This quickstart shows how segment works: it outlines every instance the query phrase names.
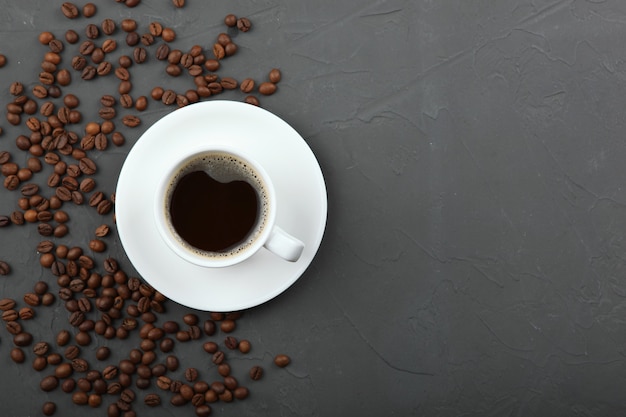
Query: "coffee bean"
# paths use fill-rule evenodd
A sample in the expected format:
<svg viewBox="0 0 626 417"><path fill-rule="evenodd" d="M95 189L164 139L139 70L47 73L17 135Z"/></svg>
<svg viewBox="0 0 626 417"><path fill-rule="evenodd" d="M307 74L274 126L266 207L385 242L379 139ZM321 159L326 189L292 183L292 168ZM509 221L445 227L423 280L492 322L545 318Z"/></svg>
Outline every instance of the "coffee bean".
<svg viewBox="0 0 626 417"><path fill-rule="evenodd" d="M11 335L15 336L23 332L23 329L21 325L16 321L10 321L6 322L5 326L7 330Z"/></svg>
<svg viewBox="0 0 626 417"><path fill-rule="evenodd" d="M47 354L49 350L50 346L47 342L37 342L33 347L33 353L38 356L43 356Z"/></svg>
<svg viewBox="0 0 626 417"><path fill-rule="evenodd" d="M123 117L122 122L125 126L131 127L135 127L141 124L141 119L138 117L134 115L127 115Z"/></svg>
<svg viewBox="0 0 626 417"><path fill-rule="evenodd" d="M251 344L250 341L244 339L239 342L238 348L240 352L245 354L250 352L251 348Z"/></svg>
<svg viewBox="0 0 626 417"><path fill-rule="evenodd" d="M264 82L259 85L258 90L260 94L265 95L271 95L275 93L276 89L277 89L276 84L269 82Z"/></svg>
<svg viewBox="0 0 626 417"><path fill-rule="evenodd" d="M85 33L88 39L95 39L99 37L100 35L100 31L98 27L94 24L88 24L85 29Z"/></svg>
<svg viewBox="0 0 626 417"><path fill-rule="evenodd" d="M254 88L255 84L254 80L250 78L247 78L242 81L240 85L240 89L243 93L247 93L251 92Z"/></svg>
<svg viewBox="0 0 626 417"><path fill-rule="evenodd" d="M43 378L40 382L40 387L43 391L47 392L52 391L58 387L59 383L59 381L57 377L53 375L49 375L49 376Z"/></svg>
<svg viewBox="0 0 626 417"><path fill-rule="evenodd" d="M140 64L144 63L146 60L148 55L146 49L142 47L135 47L133 51L133 58L135 63Z"/></svg>
<svg viewBox="0 0 626 417"><path fill-rule="evenodd" d="M193 368L187 368L185 371L184 376L186 380L190 382L194 382L198 377L198 373L197 369Z"/></svg>
<svg viewBox="0 0 626 417"><path fill-rule="evenodd" d="M87 157L85 157L80 159L79 164L79 168L82 173L86 175L93 175L96 171L96 165L94 161Z"/></svg>
<svg viewBox="0 0 626 417"><path fill-rule="evenodd" d="M110 228L108 225L104 224L99 226L98 226L95 231L95 235L98 237L104 237L108 235L110 230Z"/></svg>
<svg viewBox="0 0 626 417"><path fill-rule="evenodd" d="M81 73L81 78L84 80L90 80L94 78L97 74L97 68L94 67L90 65L86 65L83 69Z"/></svg>
<svg viewBox="0 0 626 417"><path fill-rule="evenodd" d="M11 310L15 307L16 303L13 299L7 298L5 298L0 300L0 311L6 311Z"/></svg>
<svg viewBox="0 0 626 417"><path fill-rule="evenodd" d="M275 356L274 361L275 365L282 368L287 366L290 362L290 357L284 354L279 354Z"/></svg>
<svg viewBox="0 0 626 417"><path fill-rule="evenodd" d="M38 295L33 293L26 293L23 298L25 303L31 306L36 306L40 305L41 301Z"/></svg>
<svg viewBox="0 0 626 417"><path fill-rule="evenodd" d="M104 61L100 63L96 69L96 71L97 75L101 76L105 76L109 74L112 70L112 68L113 68L111 63L107 61Z"/></svg>
<svg viewBox="0 0 626 417"><path fill-rule="evenodd" d="M26 356L24 352L21 348L16 347L11 350L10 355L11 359L16 363L22 363L26 360Z"/></svg>
<svg viewBox="0 0 626 417"><path fill-rule="evenodd" d="M115 21L109 18L105 18L101 24L102 31L107 35L111 35L115 32L116 26L116 25Z"/></svg>
<svg viewBox="0 0 626 417"><path fill-rule="evenodd" d="M65 38L68 43L73 44L77 43L79 40L79 36L77 32L74 30L70 29L65 32Z"/></svg>
<svg viewBox="0 0 626 417"><path fill-rule="evenodd" d="M237 349L238 345L238 341L235 337L229 336L225 339L224 344L228 349L232 350Z"/></svg>
<svg viewBox="0 0 626 417"><path fill-rule="evenodd" d="M46 416L51 416L55 414L56 410L56 403L48 401L43 404L42 409L42 413Z"/></svg>
<svg viewBox="0 0 626 417"><path fill-rule="evenodd" d="M277 83L281 80L282 76L280 69L274 68L269 72L269 81L273 83Z"/></svg>
<svg viewBox="0 0 626 417"><path fill-rule="evenodd" d="M224 362L225 360L225 355L221 350L220 352L219 350L215 352L212 357L212 361L213 363L218 365Z"/></svg>
<svg viewBox="0 0 626 417"><path fill-rule="evenodd" d="M177 357L172 355L168 355L166 358L165 363L166 366L169 371L173 372L177 370L179 366L179 361Z"/></svg>
<svg viewBox="0 0 626 417"><path fill-rule="evenodd" d="M164 28L161 34L162 39L166 42L173 42L176 38L176 33L173 29L168 27L169 28Z"/></svg>
<svg viewBox="0 0 626 417"><path fill-rule="evenodd" d="M257 106L260 106L260 103L257 97L250 95L246 97L245 97L244 101L245 103Z"/></svg>
<svg viewBox="0 0 626 417"><path fill-rule="evenodd" d="M225 333L230 333L234 331L236 327L236 324L235 320L229 319L224 319L220 324L220 330Z"/></svg>
<svg viewBox="0 0 626 417"><path fill-rule="evenodd" d="M115 108L111 107L104 107L99 110L99 115L102 119L109 120L113 119L116 115L116 111Z"/></svg>
<svg viewBox="0 0 626 417"><path fill-rule="evenodd" d="M70 2L64 2L61 6L61 10L65 17L72 19L79 17L79 12L78 7L74 4Z"/></svg>
<svg viewBox="0 0 626 417"><path fill-rule="evenodd" d="M23 307L19 310L18 314L20 319L23 320L28 320L32 319L35 315L35 313L33 309L29 307Z"/></svg>
<svg viewBox="0 0 626 417"><path fill-rule="evenodd" d="M172 90L167 90L163 91L162 97L161 99L164 104L169 105L170 105L176 102L176 98L177 94Z"/></svg>
<svg viewBox="0 0 626 417"><path fill-rule="evenodd" d="M138 97L135 103L135 106L136 110L141 111L145 111L148 105L148 101L146 96L142 96Z"/></svg>
<svg viewBox="0 0 626 417"><path fill-rule="evenodd" d="M169 390L172 382L170 378L166 376L159 376L157 379L156 383L159 388L163 390Z"/></svg>
<svg viewBox="0 0 626 417"><path fill-rule="evenodd" d="M256 381L261 379L263 375L263 368L260 366L254 366L250 369L249 374L249 375L251 379Z"/></svg>
<svg viewBox="0 0 626 417"><path fill-rule="evenodd" d="M157 394L149 394L144 397L144 402L147 406L152 407L153 407L157 406L161 404L161 399L159 395Z"/></svg>
<svg viewBox="0 0 626 417"><path fill-rule="evenodd" d="M238 81L231 77L225 77L221 79L220 83L224 89L231 90L236 89L238 85Z"/></svg>
<svg viewBox="0 0 626 417"><path fill-rule="evenodd" d="M240 32L248 32L251 28L251 23L249 19L244 17L237 19L236 25Z"/></svg>

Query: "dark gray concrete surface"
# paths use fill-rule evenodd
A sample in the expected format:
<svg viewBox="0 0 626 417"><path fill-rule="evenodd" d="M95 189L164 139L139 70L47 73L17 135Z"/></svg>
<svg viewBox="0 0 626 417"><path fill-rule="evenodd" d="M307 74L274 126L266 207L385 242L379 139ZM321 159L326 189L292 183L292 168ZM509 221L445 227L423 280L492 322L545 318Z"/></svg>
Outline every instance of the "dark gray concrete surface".
<svg viewBox="0 0 626 417"><path fill-rule="evenodd" d="M254 30L236 37L240 52L225 61L219 74L261 80L273 66L284 72L276 95L261 98L262 106L285 119L302 134L318 158L327 182L329 205L327 230L317 257L299 281L279 298L244 313L234 336L251 340L254 349L247 355L232 355L233 373L252 390L248 400L213 404L213 416L616 416L624 413L623 381L626 376L626 318L625 241L626 213L624 113L626 106L626 3L619 1L548 0L500 1L285 1L253 0L234 2L189 0L183 9L175 9L169 0L144 0L133 10L113 1L93 0L99 8L95 18L68 20L60 13L60 1L1 1L0 6L0 50L9 60L0 71L0 100L3 106L11 100L7 86L18 79L30 89L35 85L45 47L37 43L37 34L48 29L60 37L71 27L82 35L86 23L135 17L144 33L152 20L176 29L178 37L172 45L183 50L197 43L210 50L227 12L251 18ZM32 350L23 366L8 359L13 340L3 327L0 331L0 415L37 417L44 401L56 401L59 416L106 415L105 408L76 407L61 390L43 394L38 386L41 375L31 369ZM0 258L12 264L12 274L0 278L0 295L20 300L38 279L46 281L56 290L56 279L39 265L35 247L41 238L33 224L0 229ZM151 101L138 129L122 128L128 144L96 155L98 188L112 194L125 154L146 127L173 109ZM170 79L150 48L151 57L135 80L133 96L148 94L153 85L183 90L193 85L188 78ZM97 119L98 97L115 90L117 82L113 77L85 83L74 75L74 83L64 90L80 96L84 120ZM98 224L113 221L85 207L70 207L70 234L56 243L84 246ZM23 325L39 340L53 341L56 330L68 327L66 311L59 299L53 307L37 307L37 318ZM195 366L208 381L216 376L213 365L198 343L175 347L185 366ZM3 116L0 149L12 151L15 161L23 165L27 155L15 148L15 137L26 129L8 125ZM191 405L178 410L168 404L153 410L136 403L137 415L169 416L195 415ZM88 358L99 344L114 347L117 360L137 343L136 335L123 342L98 339L84 352ZM107 238L107 256L116 257L131 277L134 273L115 234ZM15 211L18 193L1 189L0 215ZM179 319L189 310L171 302L159 320ZM266 377L251 383L244 374L253 363L266 367ZM290 354L293 364L282 370L270 363L277 352ZM76 47L67 46L61 67L67 67ZM119 49L112 56L129 52L118 29ZM241 92L227 92L219 98L243 100ZM46 174L36 176L46 193Z"/></svg>

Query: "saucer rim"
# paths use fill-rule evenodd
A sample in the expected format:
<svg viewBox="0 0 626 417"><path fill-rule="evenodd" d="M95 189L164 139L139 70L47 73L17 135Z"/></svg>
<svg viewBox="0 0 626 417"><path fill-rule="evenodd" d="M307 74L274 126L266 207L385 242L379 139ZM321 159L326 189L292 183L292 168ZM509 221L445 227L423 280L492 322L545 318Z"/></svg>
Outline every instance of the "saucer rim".
<svg viewBox="0 0 626 417"><path fill-rule="evenodd" d="M276 115L264 109L243 103L225 100L214 100L194 104L167 114L150 126L132 147L128 154L120 172L116 191L121 189L122 193L118 195L116 206L123 208L118 213L118 235L128 258L140 275L157 290L162 292L166 297L180 304L200 310L211 311L236 311L254 307L270 301L287 290L304 274L317 254L325 232L328 213L327 189L319 162L302 136L286 122ZM290 146L302 153L300 158L304 161L312 161L314 165L306 167L308 178L315 186L315 200L308 203L316 203L318 207L314 209L317 218L304 220L314 221L316 227L305 240L309 254L295 263L280 281L280 285L275 285L260 296L237 300L230 295L231 301L223 303L212 302L200 303L185 297L184 291L175 294L159 285L161 281L151 276L146 276L147 267L142 266L146 261L137 258L136 250L130 250L134 255L129 254L129 247L133 246L133 232L127 234L124 210L126 203L124 199L125 181L132 185L132 181L126 179L135 164L141 165L149 155L137 155L147 141L157 140L154 131L160 128L164 121L183 118L195 111L202 110L208 111L212 108L219 111L255 113L265 125L259 128L266 128L280 126L284 134L289 136ZM257 253L240 264L229 268L241 268L240 275L251 272L244 270L261 266L265 266L269 269L280 269L271 266L277 261L264 254ZM187 263L167 248L160 247L167 250L158 253L157 258L167 257L170 261ZM227 275L224 268L209 268L211 276ZM208 273L206 267L194 266L195 274L204 276ZM246 149L246 153L255 158L254 153ZM290 193L294 191L282 189L281 193ZM259 252L267 252L263 248ZM153 210L148 210L151 216ZM280 220L275 223L280 226ZM268 145L259 146L259 149ZM148 149L159 148L154 146ZM121 194L122 200L118 200ZM219 140L214 143L219 144Z"/></svg>

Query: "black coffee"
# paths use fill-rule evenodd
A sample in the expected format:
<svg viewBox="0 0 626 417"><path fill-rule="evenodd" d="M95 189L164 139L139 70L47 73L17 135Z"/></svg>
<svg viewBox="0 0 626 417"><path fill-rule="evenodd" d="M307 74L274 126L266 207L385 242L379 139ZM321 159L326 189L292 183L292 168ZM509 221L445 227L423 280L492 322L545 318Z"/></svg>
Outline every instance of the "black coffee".
<svg viewBox="0 0 626 417"><path fill-rule="evenodd" d="M202 252L217 253L226 255L233 254L254 240L255 236L263 226L264 221L258 217L263 216L266 209L266 199L263 195L263 187L253 171L240 160L221 154L202 157L187 165L178 176L173 185L169 199L169 215L172 226L181 239L193 248Z"/></svg>

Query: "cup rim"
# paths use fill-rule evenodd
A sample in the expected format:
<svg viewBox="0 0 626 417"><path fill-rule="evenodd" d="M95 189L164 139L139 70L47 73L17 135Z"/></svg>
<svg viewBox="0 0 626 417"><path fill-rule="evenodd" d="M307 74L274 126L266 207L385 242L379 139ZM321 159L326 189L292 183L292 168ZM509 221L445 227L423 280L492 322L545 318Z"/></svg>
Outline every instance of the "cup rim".
<svg viewBox="0 0 626 417"><path fill-rule="evenodd" d="M262 248L270 236L273 228L276 216L275 193L272 182L267 173L257 161L238 149L223 145L201 146L189 149L175 156L176 163L169 167L158 182L153 203L153 208L156 227L160 236L169 248L183 260L199 266L213 268L228 267L243 262ZM192 253L181 246L173 235L165 220L165 203L167 185L177 170L188 161L200 154L218 152L232 154L246 161L260 176L266 188L268 200L268 209L266 225L257 238L249 247L237 254L226 257L209 259L199 254Z"/></svg>

